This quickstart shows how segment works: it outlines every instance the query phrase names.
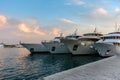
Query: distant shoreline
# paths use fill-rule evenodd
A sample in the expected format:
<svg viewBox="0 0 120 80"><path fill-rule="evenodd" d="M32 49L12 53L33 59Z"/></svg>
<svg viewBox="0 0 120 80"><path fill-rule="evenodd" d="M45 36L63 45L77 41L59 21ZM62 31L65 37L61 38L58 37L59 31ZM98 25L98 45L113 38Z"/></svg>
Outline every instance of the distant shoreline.
<svg viewBox="0 0 120 80"><path fill-rule="evenodd" d="M22 45L17 44L13 45L9 45L5 44L2 46L5 48L22 48Z"/></svg>

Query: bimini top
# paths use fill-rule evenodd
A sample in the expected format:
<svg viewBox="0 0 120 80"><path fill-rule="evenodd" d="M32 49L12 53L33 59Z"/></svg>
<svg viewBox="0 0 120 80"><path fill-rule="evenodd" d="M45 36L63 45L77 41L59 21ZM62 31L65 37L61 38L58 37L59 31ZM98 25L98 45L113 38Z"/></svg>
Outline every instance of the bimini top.
<svg viewBox="0 0 120 80"><path fill-rule="evenodd" d="M70 39L74 38L77 39L77 38L82 36L78 35L75 33L76 34L72 34L65 37L66 38L72 38Z"/></svg>
<svg viewBox="0 0 120 80"><path fill-rule="evenodd" d="M111 34L120 34L120 32L111 32L113 33L108 33Z"/></svg>

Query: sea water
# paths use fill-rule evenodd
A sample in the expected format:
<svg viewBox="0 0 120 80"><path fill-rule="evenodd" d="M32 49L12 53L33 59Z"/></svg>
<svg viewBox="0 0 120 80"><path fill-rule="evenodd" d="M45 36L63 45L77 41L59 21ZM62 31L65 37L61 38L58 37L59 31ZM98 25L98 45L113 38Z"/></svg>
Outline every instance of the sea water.
<svg viewBox="0 0 120 80"><path fill-rule="evenodd" d="M66 70L82 65L95 61L102 59L101 57L97 56L74 56L70 54L63 54L59 55L55 54L44 54L36 53L38 54L33 54L29 52L24 48L6 48L0 47L0 80L34 80L38 79L38 78L42 80L43 77L59 72Z"/></svg>

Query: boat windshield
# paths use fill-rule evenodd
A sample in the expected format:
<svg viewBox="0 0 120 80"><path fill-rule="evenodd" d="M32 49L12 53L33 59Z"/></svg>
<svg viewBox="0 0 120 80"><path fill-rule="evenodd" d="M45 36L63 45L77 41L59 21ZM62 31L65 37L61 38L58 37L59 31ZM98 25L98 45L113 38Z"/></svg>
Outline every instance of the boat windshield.
<svg viewBox="0 0 120 80"><path fill-rule="evenodd" d="M120 36L103 36L105 37L100 37L103 39L120 39Z"/></svg>
<svg viewBox="0 0 120 80"><path fill-rule="evenodd" d="M115 45L120 46L120 43L112 43Z"/></svg>
<svg viewBox="0 0 120 80"><path fill-rule="evenodd" d="M55 39L60 39L64 37L62 37L55 37Z"/></svg>
<svg viewBox="0 0 120 80"><path fill-rule="evenodd" d="M84 41L98 41L100 39L96 38L80 38L77 40Z"/></svg>
<svg viewBox="0 0 120 80"><path fill-rule="evenodd" d="M70 36L66 36L66 38L76 38L81 37L76 35L77 36L72 35L74 36L71 35Z"/></svg>
<svg viewBox="0 0 120 80"><path fill-rule="evenodd" d="M83 36L104 36L102 34L96 33L90 33L86 34L83 34Z"/></svg>

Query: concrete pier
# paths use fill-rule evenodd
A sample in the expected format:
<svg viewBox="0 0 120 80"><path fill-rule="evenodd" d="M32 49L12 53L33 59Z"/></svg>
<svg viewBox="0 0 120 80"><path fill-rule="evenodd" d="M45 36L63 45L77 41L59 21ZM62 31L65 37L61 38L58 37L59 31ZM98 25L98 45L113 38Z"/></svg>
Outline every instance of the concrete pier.
<svg viewBox="0 0 120 80"><path fill-rule="evenodd" d="M51 75L44 78L44 80L120 80L120 56L115 56L107 58L106 58L102 60L101 60L91 63L78 67L65 71Z"/></svg>

